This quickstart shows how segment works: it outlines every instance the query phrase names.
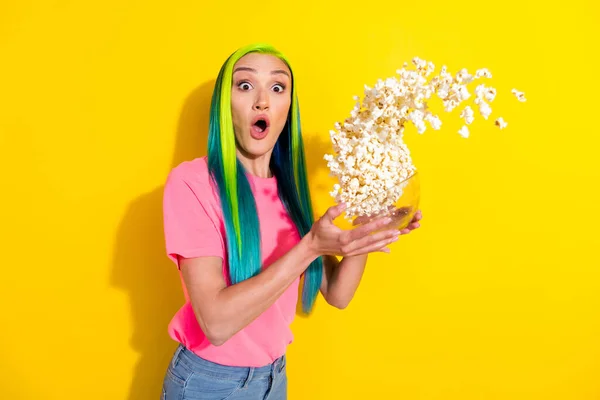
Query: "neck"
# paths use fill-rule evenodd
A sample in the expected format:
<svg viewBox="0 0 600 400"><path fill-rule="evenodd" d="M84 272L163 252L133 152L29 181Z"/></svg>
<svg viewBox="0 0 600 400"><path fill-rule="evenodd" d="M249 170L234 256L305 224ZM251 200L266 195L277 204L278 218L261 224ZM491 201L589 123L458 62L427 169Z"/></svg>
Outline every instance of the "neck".
<svg viewBox="0 0 600 400"><path fill-rule="evenodd" d="M239 160L249 174L261 178L271 178L272 174L270 170L270 161L272 150L260 156L252 156L247 154L239 149L236 150L238 160Z"/></svg>

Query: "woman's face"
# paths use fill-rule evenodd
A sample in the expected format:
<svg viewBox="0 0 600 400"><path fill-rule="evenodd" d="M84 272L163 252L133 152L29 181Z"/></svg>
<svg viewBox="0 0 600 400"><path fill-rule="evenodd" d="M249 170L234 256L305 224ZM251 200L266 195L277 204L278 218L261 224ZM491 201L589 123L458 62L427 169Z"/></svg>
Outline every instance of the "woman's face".
<svg viewBox="0 0 600 400"><path fill-rule="evenodd" d="M264 156L270 157L273 148L286 122L291 102L291 73L285 62L274 56L257 53L249 53L243 57L234 65L231 100L232 106L232 116L238 150L247 158L254 159Z"/></svg>

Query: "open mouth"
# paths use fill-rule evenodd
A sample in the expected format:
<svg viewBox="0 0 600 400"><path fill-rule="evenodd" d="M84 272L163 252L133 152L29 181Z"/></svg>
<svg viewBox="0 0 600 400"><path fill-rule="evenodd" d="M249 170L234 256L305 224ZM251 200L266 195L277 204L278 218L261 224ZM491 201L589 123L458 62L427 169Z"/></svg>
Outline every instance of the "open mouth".
<svg viewBox="0 0 600 400"><path fill-rule="evenodd" d="M266 131L267 125L267 121L263 119L259 119L253 124L258 128L259 132L264 132L265 129Z"/></svg>
<svg viewBox="0 0 600 400"><path fill-rule="evenodd" d="M267 116L263 114L255 117L252 124L251 134L256 138L262 138L267 135L269 128L270 124Z"/></svg>

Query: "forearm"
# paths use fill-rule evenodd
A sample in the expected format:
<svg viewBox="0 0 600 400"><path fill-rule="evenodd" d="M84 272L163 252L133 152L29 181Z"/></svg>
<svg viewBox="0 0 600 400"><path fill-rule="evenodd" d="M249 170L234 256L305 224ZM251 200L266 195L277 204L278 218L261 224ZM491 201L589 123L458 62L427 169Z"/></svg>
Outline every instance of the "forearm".
<svg viewBox="0 0 600 400"><path fill-rule="evenodd" d="M308 237L304 237L299 243L283 256L257 275L240 283L223 288L217 294L212 304L211 313L205 317L207 327L211 333L213 344L222 344L239 331L248 325L275 302L285 291L306 269L317 256L308 244Z"/></svg>
<svg viewBox="0 0 600 400"><path fill-rule="evenodd" d="M334 257L330 257L330 264L324 296L328 303L338 308L342 309L348 306L354 295L359 285L365 270L367 254L348 257L344 257L339 263Z"/></svg>

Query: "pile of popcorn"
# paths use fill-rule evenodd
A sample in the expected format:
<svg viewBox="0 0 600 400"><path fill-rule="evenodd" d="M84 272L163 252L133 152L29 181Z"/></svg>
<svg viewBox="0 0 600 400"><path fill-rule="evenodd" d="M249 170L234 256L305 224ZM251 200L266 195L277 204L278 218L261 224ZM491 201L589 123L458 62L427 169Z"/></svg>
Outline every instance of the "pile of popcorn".
<svg viewBox="0 0 600 400"><path fill-rule="evenodd" d="M488 69L479 69L472 75L464 68L453 76L444 65L439 74L432 76L435 68L434 64L416 57L412 61L414 68L408 69L408 62L397 72L399 76L377 81L373 89L365 85L364 96L361 102L358 96L353 97L356 103L349 116L343 123L335 122L335 129L329 132L335 155L328 154L324 156L331 174L339 180L330 194L337 203L346 203L346 218L350 221L353 217L378 215L391 209L401 196L409 178L415 173L416 169L412 162L409 150L403 140L403 134L407 123L412 123L420 134L425 133L428 124L433 130L439 130L443 122L429 110L427 102L434 94L443 101L444 110L449 113L460 108L460 118L465 122L458 132L465 139L470 135L468 127L475 119L474 107L486 121L492 113L491 104L496 96L496 89L483 83L476 86L473 96L466 86L480 79L489 79L493 77ZM513 88L511 93L521 102L527 101L523 93ZM506 128L507 124L500 116L494 123L500 129ZM473 105L460 106L473 97Z"/></svg>

